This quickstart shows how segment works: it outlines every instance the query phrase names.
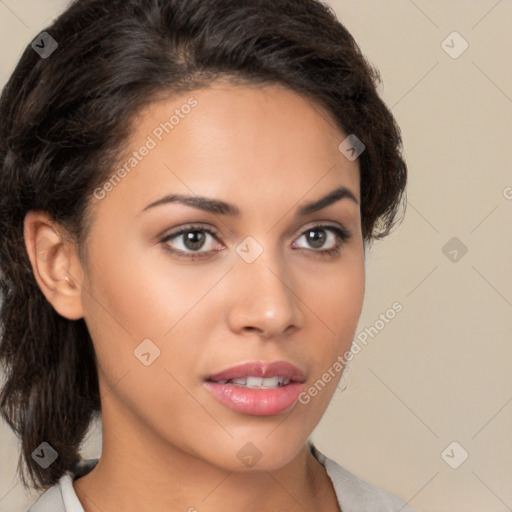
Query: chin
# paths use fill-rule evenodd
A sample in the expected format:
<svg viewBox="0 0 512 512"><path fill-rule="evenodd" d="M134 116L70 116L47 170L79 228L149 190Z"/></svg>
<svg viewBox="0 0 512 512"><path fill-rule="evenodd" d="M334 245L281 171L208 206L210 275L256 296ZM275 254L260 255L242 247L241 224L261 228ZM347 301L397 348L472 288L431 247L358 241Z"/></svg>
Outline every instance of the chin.
<svg viewBox="0 0 512 512"><path fill-rule="evenodd" d="M252 435L246 431L244 436L236 436L232 439L221 442L212 441L216 447L213 451L208 447L204 460L209 459L210 463L224 470L238 472L261 471L275 471L283 468L291 462L305 445L309 436L309 432L296 437L287 435L286 428L286 420L273 432L268 428L262 432ZM278 433L277 429L282 429L283 433Z"/></svg>

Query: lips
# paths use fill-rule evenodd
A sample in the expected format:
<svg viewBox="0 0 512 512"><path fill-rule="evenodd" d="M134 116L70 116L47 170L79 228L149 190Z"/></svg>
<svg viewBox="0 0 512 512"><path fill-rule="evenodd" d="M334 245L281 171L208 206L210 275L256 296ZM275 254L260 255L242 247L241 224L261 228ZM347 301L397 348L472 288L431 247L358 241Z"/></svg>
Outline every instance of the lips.
<svg viewBox="0 0 512 512"><path fill-rule="evenodd" d="M268 416L277 414L290 410L296 403L299 395L304 387L305 375L299 368L290 363L283 361L268 363L256 361L235 366L209 376L205 381L204 386L217 400L231 409L244 414L259 416Z"/></svg>
<svg viewBox="0 0 512 512"><path fill-rule="evenodd" d="M297 382L305 382L306 379L304 374L299 368L292 364L284 361L269 363L254 361L232 367L210 376L205 380L214 382L227 381L235 379L240 379L250 377L269 378L280 377Z"/></svg>

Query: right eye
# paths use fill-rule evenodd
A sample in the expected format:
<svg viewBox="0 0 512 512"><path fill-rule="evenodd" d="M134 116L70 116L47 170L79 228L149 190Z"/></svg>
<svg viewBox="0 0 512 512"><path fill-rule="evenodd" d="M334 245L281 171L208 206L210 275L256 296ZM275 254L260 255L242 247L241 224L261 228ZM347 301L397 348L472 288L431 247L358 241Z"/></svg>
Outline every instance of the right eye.
<svg viewBox="0 0 512 512"><path fill-rule="evenodd" d="M203 257L212 252L222 250L225 248L223 245L219 244L216 237L218 235L212 230L203 226L185 226L176 231L167 234L161 241L165 249L180 257L189 258L194 258ZM206 246L206 251L202 249Z"/></svg>

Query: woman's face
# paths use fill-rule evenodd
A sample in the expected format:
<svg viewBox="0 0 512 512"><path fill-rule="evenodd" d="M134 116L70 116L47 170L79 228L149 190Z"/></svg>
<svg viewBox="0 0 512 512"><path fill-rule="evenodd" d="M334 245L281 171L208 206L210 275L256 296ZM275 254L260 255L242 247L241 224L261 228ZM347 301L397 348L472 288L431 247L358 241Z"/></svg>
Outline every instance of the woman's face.
<svg viewBox="0 0 512 512"><path fill-rule="evenodd" d="M122 158L111 181L95 191L92 225L86 243L87 264L82 271L82 309L96 349L102 399L104 451L108 444L113 450L132 449L139 443L157 457L179 452L230 470L242 470L253 465L268 470L283 466L297 454L322 416L341 376L339 358L350 348L362 306L364 291L364 254L360 219L358 162L347 159L337 147L346 137L320 107L279 86L245 87L218 82L210 87L154 103L136 118L128 153ZM320 379L316 394L307 391Z"/></svg>

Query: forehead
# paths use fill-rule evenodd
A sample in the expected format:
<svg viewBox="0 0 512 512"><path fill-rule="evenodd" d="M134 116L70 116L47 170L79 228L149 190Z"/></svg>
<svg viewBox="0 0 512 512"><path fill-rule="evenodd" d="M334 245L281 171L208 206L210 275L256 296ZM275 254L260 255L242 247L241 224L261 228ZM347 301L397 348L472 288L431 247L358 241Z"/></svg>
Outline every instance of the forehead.
<svg viewBox="0 0 512 512"><path fill-rule="evenodd" d="M159 119L164 123L172 118L172 133L189 130L185 137L192 143L201 141L201 145L218 142L229 137L240 143L252 140L256 143L270 142L263 148L252 145L252 149L262 150L266 153L282 145L287 147L294 143L297 151L304 146L304 142L318 151L326 150L332 153L332 143L337 147L339 139L347 136L336 123L332 115L316 101L305 97L279 84L270 83L260 84L233 84L221 79L214 82L207 87L155 102L147 106L138 117L137 124L131 129L134 137L145 134ZM164 127L158 125L154 130L157 137L168 134ZM193 97L195 106L188 108ZM168 116L174 112L180 116ZM238 147L232 147L232 155ZM179 124L183 129L177 130ZM191 138L193 132L196 138Z"/></svg>
<svg viewBox="0 0 512 512"><path fill-rule="evenodd" d="M342 184L350 187L355 196L359 199L359 170L357 161L349 161L337 148L347 135L338 127L330 114L318 104L278 84L252 85L234 85L221 80L205 88L175 95L151 103L135 117L126 151L121 156L113 175L124 168L121 179L114 180L105 199L124 205L125 209L140 209L163 194L171 192L194 194L214 197L237 196L242 204L256 206L258 200L282 200L285 195L298 200L311 192L313 197Z"/></svg>

